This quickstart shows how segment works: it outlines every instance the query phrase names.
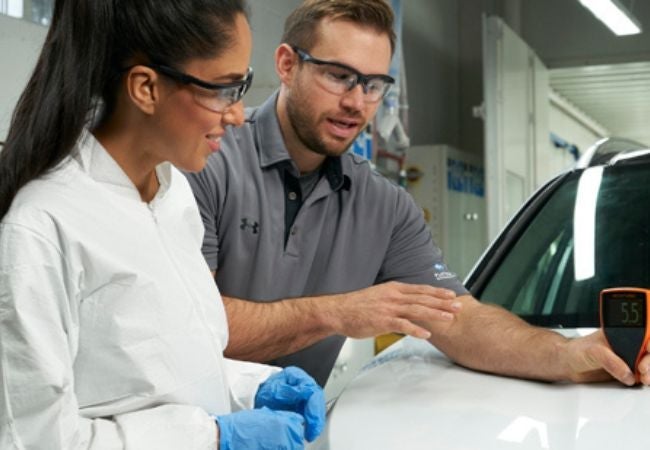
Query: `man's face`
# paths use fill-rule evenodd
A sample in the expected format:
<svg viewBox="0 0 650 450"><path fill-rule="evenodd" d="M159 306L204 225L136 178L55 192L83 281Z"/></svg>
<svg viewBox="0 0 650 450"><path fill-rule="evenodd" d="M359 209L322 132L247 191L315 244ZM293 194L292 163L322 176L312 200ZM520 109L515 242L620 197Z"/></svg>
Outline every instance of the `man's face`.
<svg viewBox="0 0 650 450"><path fill-rule="evenodd" d="M343 74L324 66L303 61L297 65L295 75L287 92L286 103L287 115L294 132L303 145L312 151L321 155L336 156L345 152L375 114L381 100L369 102L360 84L342 93L333 93L326 82ZM343 64L363 74L387 74L390 65L391 51L389 37L385 34L379 34L373 29L360 27L352 22L324 20L319 26L319 39L317 45L309 50L309 55L320 60Z"/></svg>

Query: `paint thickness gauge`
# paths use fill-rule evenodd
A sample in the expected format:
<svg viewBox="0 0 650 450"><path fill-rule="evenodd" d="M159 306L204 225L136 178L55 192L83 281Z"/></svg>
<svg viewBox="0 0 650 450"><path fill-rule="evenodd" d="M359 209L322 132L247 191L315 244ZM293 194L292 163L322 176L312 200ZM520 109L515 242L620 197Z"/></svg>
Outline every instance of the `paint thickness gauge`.
<svg viewBox="0 0 650 450"><path fill-rule="evenodd" d="M650 336L650 330L648 329L650 308L650 290L639 288L611 288L600 291L600 320L602 329L611 348L618 356L626 362L635 375L637 383L640 378L637 368L638 363L646 351L646 347Z"/></svg>

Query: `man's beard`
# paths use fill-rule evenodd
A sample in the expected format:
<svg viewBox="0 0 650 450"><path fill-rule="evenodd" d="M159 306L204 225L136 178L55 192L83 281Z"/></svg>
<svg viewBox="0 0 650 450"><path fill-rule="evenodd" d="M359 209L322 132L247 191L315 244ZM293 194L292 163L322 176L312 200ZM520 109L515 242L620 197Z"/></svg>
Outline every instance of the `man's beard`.
<svg viewBox="0 0 650 450"><path fill-rule="evenodd" d="M339 156L345 152L352 144L362 130L346 142L341 142L335 147L326 143L317 133L317 122L311 120L312 116L307 102L295 97L294 95L290 95L287 99L286 104L288 119L299 141L307 148L315 153L326 156Z"/></svg>

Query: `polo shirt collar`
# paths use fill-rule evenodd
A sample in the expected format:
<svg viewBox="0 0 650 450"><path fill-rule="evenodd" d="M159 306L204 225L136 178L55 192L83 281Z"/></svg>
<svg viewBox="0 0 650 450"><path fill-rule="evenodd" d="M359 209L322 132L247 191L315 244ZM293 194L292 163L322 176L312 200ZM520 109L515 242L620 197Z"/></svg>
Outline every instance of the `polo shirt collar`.
<svg viewBox="0 0 650 450"><path fill-rule="evenodd" d="M255 143L260 161L260 167L264 169L282 162L295 166L286 148L280 126L276 108L279 91L277 91L260 106L252 111L249 115L248 121L252 123L255 137ZM349 190L351 180L344 172L340 157L328 157L321 169L326 177L333 191L337 191L343 188Z"/></svg>
<svg viewBox="0 0 650 450"><path fill-rule="evenodd" d="M252 123L254 132L255 143L260 161L260 166L264 169L283 161L291 161L291 158L285 146L284 141L276 111L276 106L278 95L278 90L276 93L269 97L260 107L253 110L248 119Z"/></svg>
<svg viewBox="0 0 650 450"><path fill-rule="evenodd" d="M326 160L324 165L321 169L326 177L333 191L338 191L341 189L350 190L351 178L344 174L340 157L328 157Z"/></svg>

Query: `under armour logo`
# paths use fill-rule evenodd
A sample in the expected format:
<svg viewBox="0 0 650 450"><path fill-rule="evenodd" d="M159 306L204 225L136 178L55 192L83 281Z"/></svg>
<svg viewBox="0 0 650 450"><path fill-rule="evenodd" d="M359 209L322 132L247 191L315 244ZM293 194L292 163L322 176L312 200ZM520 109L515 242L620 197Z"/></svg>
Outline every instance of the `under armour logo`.
<svg viewBox="0 0 650 450"><path fill-rule="evenodd" d="M241 221L240 229L242 230L246 230L246 228L250 227L252 231L253 234L258 234L259 224L257 221L253 221L252 219L242 218Z"/></svg>

